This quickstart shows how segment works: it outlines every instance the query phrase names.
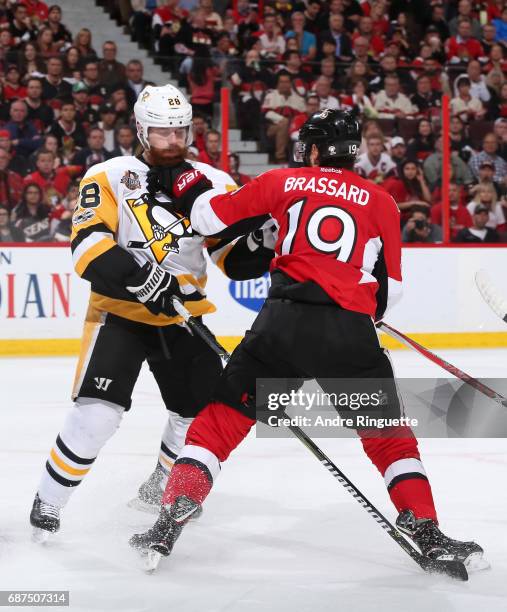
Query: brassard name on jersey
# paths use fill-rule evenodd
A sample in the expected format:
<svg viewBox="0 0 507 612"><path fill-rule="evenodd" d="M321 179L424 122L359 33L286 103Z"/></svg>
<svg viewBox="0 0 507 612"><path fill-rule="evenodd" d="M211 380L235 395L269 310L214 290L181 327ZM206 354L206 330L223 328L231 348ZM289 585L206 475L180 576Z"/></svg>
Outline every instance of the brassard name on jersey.
<svg viewBox="0 0 507 612"><path fill-rule="evenodd" d="M284 192L297 191L305 191L317 194L323 194L338 198L342 198L365 207L370 198L370 194L368 190L328 177L322 177L318 178L314 177L289 177L285 179Z"/></svg>

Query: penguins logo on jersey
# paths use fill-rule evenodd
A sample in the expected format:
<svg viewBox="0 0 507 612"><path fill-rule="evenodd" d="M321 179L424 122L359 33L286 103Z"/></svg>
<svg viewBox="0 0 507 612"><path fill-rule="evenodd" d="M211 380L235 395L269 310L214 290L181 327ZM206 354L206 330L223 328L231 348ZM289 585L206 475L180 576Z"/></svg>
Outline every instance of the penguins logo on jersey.
<svg viewBox="0 0 507 612"><path fill-rule="evenodd" d="M193 234L189 220L185 217L179 215L169 209L170 199L160 195L156 198L148 194L144 194L138 198L129 198L125 200L133 214L147 242L152 241L150 245L153 255L159 264L166 258L169 253L179 253L179 241L184 238L191 238Z"/></svg>

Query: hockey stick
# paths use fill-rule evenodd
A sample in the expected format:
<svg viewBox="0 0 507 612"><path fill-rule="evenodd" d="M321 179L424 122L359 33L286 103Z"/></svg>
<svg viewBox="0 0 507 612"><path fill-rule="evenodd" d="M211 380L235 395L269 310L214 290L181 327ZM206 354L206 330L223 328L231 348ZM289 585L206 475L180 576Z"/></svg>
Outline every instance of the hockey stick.
<svg viewBox="0 0 507 612"><path fill-rule="evenodd" d="M383 322L379 322L376 327L406 346L414 350L459 379L473 387L478 391L502 406L507 408L507 399L475 378L467 374L455 366L446 361L423 346L414 340Z"/></svg>
<svg viewBox="0 0 507 612"><path fill-rule="evenodd" d="M492 282L489 276L485 270L478 270L475 276L475 280L477 287L483 298L497 316L501 318L507 324L507 301L498 291Z"/></svg>
<svg viewBox="0 0 507 612"><path fill-rule="evenodd" d="M344 487L372 517L411 558L424 570L428 572L443 574L462 581L468 580L468 574L465 565L458 561L447 561L433 560L424 556L415 548L361 492L347 477L322 451L300 427L289 424L288 428L320 462ZM205 325L193 317L179 299L173 297L173 304L176 311L182 316L189 327L198 335L221 357L227 362L231 355L221 346L212 333Z"/></svg>
<svg viewBox="0 0 507 612"><path fill-rule="evenodd" d="M141 249L145 249L151 246L154 242L159 241L154 237L146 242L136 241L129 241L126 248ZM176 220L163 229L164 234L164 238L171 229L176 226L183 222L186 219L182 218Z"/></svg>

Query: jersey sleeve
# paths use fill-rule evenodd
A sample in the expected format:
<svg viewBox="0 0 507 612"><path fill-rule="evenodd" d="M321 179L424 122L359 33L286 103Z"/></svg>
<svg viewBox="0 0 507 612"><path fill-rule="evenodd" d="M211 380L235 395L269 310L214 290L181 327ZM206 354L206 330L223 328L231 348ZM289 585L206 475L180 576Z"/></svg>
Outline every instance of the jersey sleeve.
<svg viewBox="0 0 507 612"><path fill-rule="evenodd" d="M386 311L401 299L402 293L401 248L400 219L400 213L397 205L391 195L382 192L379 197L381 201L378 207L378 222L382 244L381 257L382 262L375 275L379 284L379 289L377 295L377 305L376 320L380 320L384 316Z"/></svg>
<svg viewBox="0 0 507 612"><path fill-rule="evenodd" d="M252 233L233 240L208 238L208 252L212 261L218 266L227 277L233 280L246 280L260 277L269 271L270 265L275 253L273 249L255 243L252 238Z"/></svg>
<svg viewBox="0 0 507 612"><path fill-rule="evenodd" d="M268 219L272 201L269 197L270 181L270 173L268 172L248 183L239 189L223 195L215 189L211 189L197 198L192 208L190 220L193 228L203 236L212 236L224 238L232 238L245 234L258 228Z"/></svg>
<svg viewBox="0 0 507 612"><path fill-rule="evenodd" d="M79 276L92 283L96 282L117 285L122 285L125 278L136 271L139 267L132 256L118 245L115 238L118 227L118 203L106 171L98 172L93 169L80 182L78 203L72 218L71 247L74 267Z"/></svg>

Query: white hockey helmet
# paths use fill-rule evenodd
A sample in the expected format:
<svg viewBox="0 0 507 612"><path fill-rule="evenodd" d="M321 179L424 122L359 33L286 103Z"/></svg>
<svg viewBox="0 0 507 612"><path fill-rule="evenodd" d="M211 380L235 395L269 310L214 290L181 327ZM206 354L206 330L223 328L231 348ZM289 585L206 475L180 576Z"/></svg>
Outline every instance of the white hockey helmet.
<svg viewBox="0 0 507 612"><path fill-rule="evenodd" d="M149 127L188 127L186 146L190 146L193 140L191 127L192 119L192 107L180 90L172 85L168 84L160 87L147 85L141 92L134 106L134 111L138 136L141 143L145 149L149 149L148 134Z"/></svg>

